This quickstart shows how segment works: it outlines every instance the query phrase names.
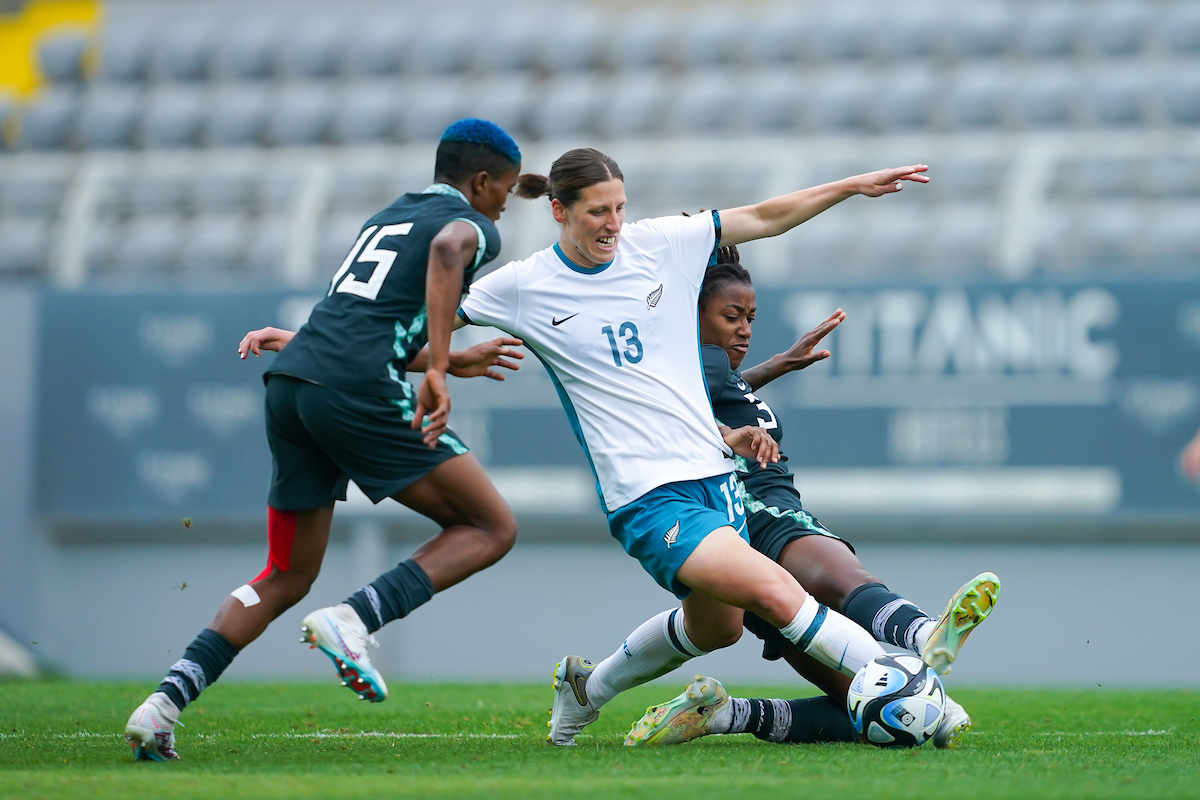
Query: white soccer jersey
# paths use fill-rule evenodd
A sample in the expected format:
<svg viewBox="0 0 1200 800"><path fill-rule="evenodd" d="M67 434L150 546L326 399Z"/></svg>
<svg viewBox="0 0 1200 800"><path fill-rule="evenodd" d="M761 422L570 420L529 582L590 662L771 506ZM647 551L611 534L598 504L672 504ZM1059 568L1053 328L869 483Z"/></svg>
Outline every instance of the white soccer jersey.
<svg viewBox="0 0 1200 800"><path fill-rule="evenodd" d="M512 262L474 282L462 304L462 313L470 323L493 326L519 337L546 366L594 472L603 506L610 512L667 483L730 473L734 464L715 424L700 361L697 300L716 235L712 214L646 219L623 226L613 262L588 270L571 263L556 245L521 261Z"/></svg>

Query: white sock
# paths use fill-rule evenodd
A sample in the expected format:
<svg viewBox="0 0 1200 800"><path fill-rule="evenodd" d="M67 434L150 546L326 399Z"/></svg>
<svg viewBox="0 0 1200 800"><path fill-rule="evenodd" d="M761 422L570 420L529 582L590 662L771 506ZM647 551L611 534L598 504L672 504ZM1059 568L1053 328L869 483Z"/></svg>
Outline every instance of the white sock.
<svg viewBox="0 0 1200 800"><path fill-rule="evenodd" d="M886 651L865 631L851 620L819 603L813 596L809 595L793 620L779 631L790 641L807 654L812 656L822 663L849 676L853 676L867 663Z"/></svg>
<svg viewBox="0 0 1200 800"><path fill-rule="evenodd" d="M598 709L622 691L642 684L667 673L694 657L706 654L688 640L683 626L684 614L681 607L659 614L643 623L629 636L618 650L596 666L587 684L587 692L592 705Z"/></svg>
<svg viewBox="0 0 1200 800"><path fill-rule="evenodd" d="M912 650L919 655L923 650L937 624L938 620L932 619L928 619L923 621L912 635Z"/></svg>

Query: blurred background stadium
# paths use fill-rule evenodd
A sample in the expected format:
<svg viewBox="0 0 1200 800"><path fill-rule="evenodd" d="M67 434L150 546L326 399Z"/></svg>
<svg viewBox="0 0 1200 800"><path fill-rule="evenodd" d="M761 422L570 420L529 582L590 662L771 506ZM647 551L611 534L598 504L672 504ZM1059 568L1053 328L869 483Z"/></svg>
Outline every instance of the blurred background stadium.
<svg viewBox="0 0 1200 800"><path fill-rule="evenodd" d="M455 118L480 115L506 127L523 147L525 169L543 172L565 148L594 144L614 156L627 174L631 218L738 205L880 166L927 162L934 182L879 201L851 200L787 236L743 249L760 291L752 361L780 350L839 305L850 315L830 343L834 358L761 392L788 425L786 443L806 506L855 543L869 569L934 612L966 577L991 568L1006 581L1001 607L954 672L959 681L1038 684L1196 684L1199 649L1186 603L1200 565L1200 490L1179 471L1179 453L1200 425L1200 3L1193 0L940 2L360 2L0 0L0 662L15 672L44 667L84 676L160 676L225 595L261 568L269 459L261 421L262 365L237 362L233 348L248 328L301 325L366 218L400 194L428 184L437 136ZM474 448L518 514L522 539L511 556L385 633L384 672L405 679L542 679L565 651L602 658L643 618L673 603L608 536L588 472L544 373L530 363L506 384L455 383L452 425ZM374 508L359 495L340 507L326 568L312 595L238 659L229 676L325 677L327 666L294 643L303 609L337 601L432 532L429 524L393 506ZM557 235L544 203L512 202L502 222L502 263L548 245ZM706 660L708 673L785 680L748 642Z"/></svg>

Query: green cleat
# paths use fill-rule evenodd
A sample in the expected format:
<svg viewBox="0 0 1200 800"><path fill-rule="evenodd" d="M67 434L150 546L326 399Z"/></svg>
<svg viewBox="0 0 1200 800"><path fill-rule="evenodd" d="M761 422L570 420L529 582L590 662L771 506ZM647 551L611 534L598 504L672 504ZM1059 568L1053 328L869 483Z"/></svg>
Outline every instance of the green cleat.
<svg viewBox="0 0 1200 800"><path fill-rule="evenodd" d="M952 664L972 630L988 617L997 600L1000 589L1000 579L994 574L986 571L968 582L955 593L921 652L921 659L940 675L949 674Z"/></svg>
<svg viewBox="0 0 1200 800"><path fill-rule="evenodd" d="M721 683L714 678L696 675L693 682L687 686L683 693L664 704L648 708L644 716L634 724L623 743L627 746L680 744L713 733L714 718L730 701L729 695Z"/></svg>

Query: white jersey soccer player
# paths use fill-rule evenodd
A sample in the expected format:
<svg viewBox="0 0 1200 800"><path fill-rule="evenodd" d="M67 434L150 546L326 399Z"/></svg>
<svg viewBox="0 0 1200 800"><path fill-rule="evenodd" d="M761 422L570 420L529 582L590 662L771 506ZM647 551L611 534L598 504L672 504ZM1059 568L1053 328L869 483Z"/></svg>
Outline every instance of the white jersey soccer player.
<svg viewBox="0 0 1200 800"><path fill-rule="evenodd" d="M900 190L900 180L925 181L923 165L871 173L732 210L693 217L659 218L624 226L625 200L623 176L615 161L595 149L570 150L555 162L549 176L521 175L516 194L527 197L548 195L561 235L556 245L477 280L461 307L463 320L497 327L519 337L546 364L594 472L611 533L657 582L682 600L682 608L663 613L639 627L614 655L596 667L572 655L557 665L549 742L569 746L582 728L597 718L601 706L621 691L666 673L690 658L734 643L741 635L743 609L753 610L804 652L848 675L884 651L863 629L811 598L787 571L750 547L731 457L735 453L763 464L779 459L777 443L757 425L730 430L714 421L699 357L697 301L705 269L724 232L732 244L780 234L854 194L878 196Z"/></svg>
<svg viewBox="0 0 1200 800"><path fill-rule="evenodd" d="M605 512L612 512L662 484L729 474L733 468L732 453L717 428L700 366L696 303L715 238L714 215L651 219L624 225L615 257L606 265L588 270L570 261L558 244L505 266L476 281L459 312L468 322L516 332L545 365L594 471Z"/></svg>

